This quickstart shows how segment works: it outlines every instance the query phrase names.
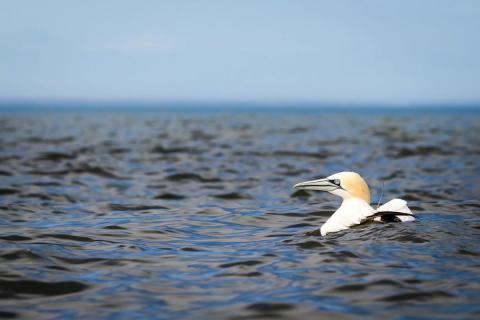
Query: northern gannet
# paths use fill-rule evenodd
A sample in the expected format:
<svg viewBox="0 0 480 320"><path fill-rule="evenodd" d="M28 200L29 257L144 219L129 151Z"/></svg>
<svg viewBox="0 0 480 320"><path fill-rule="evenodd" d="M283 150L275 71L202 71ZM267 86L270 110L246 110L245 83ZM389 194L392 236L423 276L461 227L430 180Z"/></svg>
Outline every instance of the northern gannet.
<svg viewBox="0 0 480 320"><path fill-rule="evenodd" d="M344 230L367 221L371 220L379 222L393 222L414 221L415 217L408 207L406 201L401 199L394 199L384 204L377 209L373 209L370 205L370 191L368 185L360 175L354 172L339 172L322 179L303 182L294 185L294 189L325 191L340 196L343 200L341 205L325 223L321 226L320 231L321 235L324 236L329 233Z"/></svg>

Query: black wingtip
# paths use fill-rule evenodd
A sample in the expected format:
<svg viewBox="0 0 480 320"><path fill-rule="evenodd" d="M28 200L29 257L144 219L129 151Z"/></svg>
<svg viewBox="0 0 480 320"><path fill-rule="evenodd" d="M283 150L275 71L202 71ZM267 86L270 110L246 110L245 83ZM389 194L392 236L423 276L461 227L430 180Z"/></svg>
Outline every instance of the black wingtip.
<svg viewBox="0 0 480 320"><path fill-rule="evenodd" d="M413 217L414 215L410 213L401 212L389 211L380 211L368 217L372 220L378 217L380 217L380 221L385 223L396 222L402 222L402 220L397 216L411 216Z"/></svg>

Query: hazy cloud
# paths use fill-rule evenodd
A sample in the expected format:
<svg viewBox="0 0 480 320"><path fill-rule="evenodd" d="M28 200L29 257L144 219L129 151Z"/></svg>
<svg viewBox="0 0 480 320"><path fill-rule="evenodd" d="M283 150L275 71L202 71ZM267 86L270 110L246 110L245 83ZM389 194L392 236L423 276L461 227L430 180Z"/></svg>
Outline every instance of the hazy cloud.
<svg viewBox="0 0 480 320"><path fill-rule="evenodd" d="M103 41L95 46L96 49L129 54L171 54L175 52L176 48L171 38L163 35L145 34L138 35L130 35L117 39L107 39Z"/></svg>

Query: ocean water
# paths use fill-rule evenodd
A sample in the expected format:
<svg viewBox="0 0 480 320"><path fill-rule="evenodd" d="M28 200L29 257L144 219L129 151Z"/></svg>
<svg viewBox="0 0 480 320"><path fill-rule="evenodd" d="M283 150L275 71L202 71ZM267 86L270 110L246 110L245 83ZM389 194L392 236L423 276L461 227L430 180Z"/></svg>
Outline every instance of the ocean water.
<svg viewBox="0 0 480 320"><path fill-rule="evenodd" d="M387 318L396 319L480 319L480 113L471 112L279 112L71 112L26 112L0 113L0 318L43 319L127 319L138 318L179 319L251 319L256 318L313 319ZM373 191L373 206L399 196L407 201L419 220L409 223L368 224L321 238L316 231L341 203L338 198L326 193L295 192L291 185L305 180L323 177L342 170L355 170L364 176Z"/></svg>

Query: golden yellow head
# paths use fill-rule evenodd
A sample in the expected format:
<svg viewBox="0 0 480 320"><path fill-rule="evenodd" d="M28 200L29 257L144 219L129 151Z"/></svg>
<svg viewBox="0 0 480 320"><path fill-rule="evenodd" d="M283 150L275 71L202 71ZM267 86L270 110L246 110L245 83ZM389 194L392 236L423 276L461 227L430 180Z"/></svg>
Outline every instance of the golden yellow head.
<svg viewBox="0 0 480 320"><path fill-rule="evenodd" d="M338 179L340 182L340 187L347 192L353 197L361 198L368 203L370 203L371 197L369 188L367 184L363 178L357 173L353 172L341 172L330 176L326 179L334 179L332 180Z"/></svg>
<svg viewBox="0 0 480 320"><path fill-rule="evenodd" d="M353 197L362 199L370 205L370 191L368 186L364 179L358 174L354 172L339 172L324 179L303 182L293 186L297 189L311 190L326 191L339 196L345 199L351 198Z"/></svg>

